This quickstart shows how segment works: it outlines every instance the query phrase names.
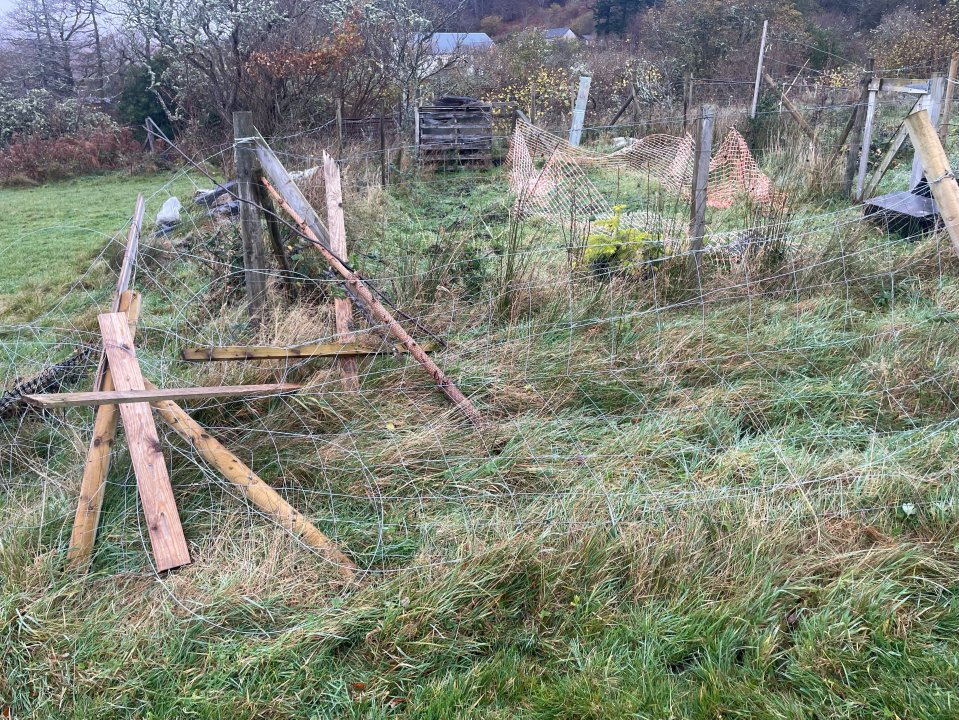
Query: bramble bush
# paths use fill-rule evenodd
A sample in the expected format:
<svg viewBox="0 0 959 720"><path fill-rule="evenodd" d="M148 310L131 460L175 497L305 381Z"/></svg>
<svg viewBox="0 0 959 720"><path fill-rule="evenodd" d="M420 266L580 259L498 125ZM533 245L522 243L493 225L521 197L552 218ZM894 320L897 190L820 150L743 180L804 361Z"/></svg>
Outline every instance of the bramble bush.
<svg viewBox="0 0 959 720"><path fill-rule="evenodd" d="M0 185L18 185L50 181L127 167L135 160L142 150L128 129L102 128L53 138L40 135L17 136L5 147L0 150Z"/></svg>

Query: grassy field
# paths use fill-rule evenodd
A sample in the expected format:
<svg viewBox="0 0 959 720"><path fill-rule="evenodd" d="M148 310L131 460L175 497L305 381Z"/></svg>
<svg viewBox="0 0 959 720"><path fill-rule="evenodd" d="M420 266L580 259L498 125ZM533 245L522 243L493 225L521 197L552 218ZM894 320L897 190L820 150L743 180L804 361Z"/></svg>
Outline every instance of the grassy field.
<svg viewBox="0 0 959 720"><path fill-rule="evenodd" d="M502 171L412 179L386 192L350 184L345 197L353 261L402 307L450 341L435 357L488 418L478 430L462 420L417 368L395 357L364 363L361 392L343 394L330 364L185 366L174 358L184 344L248 341L287 343L330 336L329 281L305 282L293 305L280 298L258 328L245 323L235 276L236 230L194 218L177 239L174 259L147 252L136 282L147 298L137 350L149 375L169 383L300 380L313 392L255 403L206 404L195 416L323 529L365 570L356 584L340 582L332 568L253 511L183 443L165 434L168 462L194 563L165 577L151 573L128 457L117 453L91 576L79 578L62 570L91 413L82 409L0 425L0 701L21 718L948 718L959 713L959 433L959 281L959 266L943 236L909 244L865 226L835 201L796 208L783 253L742 260L709 257L702 287L692 290L681 259L603 276L566 262L569 239L537 221L512 224ZM68 254L13 237L17 264L45 267L39 288L59 288L101 249L111 211L121 226L135 193L159 178L112 188L117 203L98 207L99 233L66 230L49 242L74 247ZM83 292L44 319L52 327L85 326L109 293ZM4 377L17 375L14 358L56 359L51 328L40 343L8 330L19 350L5 355ZM14 272L1 277L15 297L34 291ZM78 209L60 208L62 225L90 225ZM40 190L6 191L1 202L17 206ZM106 198L79 182L69 197ZM90 280L109 289L108 267ZM315 277L308 252L298 266ZM63 194L44 187L48 204Z"/></svg>

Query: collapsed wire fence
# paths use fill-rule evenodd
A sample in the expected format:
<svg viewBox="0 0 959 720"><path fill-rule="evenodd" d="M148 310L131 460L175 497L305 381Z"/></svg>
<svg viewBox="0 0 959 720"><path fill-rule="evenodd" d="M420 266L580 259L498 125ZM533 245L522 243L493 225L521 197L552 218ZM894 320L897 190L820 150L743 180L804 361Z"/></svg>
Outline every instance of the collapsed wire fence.
<svg viewBox="0 0 959 720"><path fill-rule="evenodd" d="M196 407L197 420L337 542L371 579L463 563L524 537L557 543L593 531L639 536L652 527L674 527L685 514L747 515L756 522L817 524L840 516L925 513L951 518L956 503L952 472L934 457L954 448L958 420L955 262L943 233L903 238L870 226L850 205L780 215L744 202L710 216L717 233L766 239L753 248L715 253L698 287L683 274L690 251L680 243L616 266L589 262L590 237L559 217L523 218L503 172L405 173L388 192L377 185L377 151L349 150L343 157L348 238L356 265L399 305L451 343L434 355L492 422L485 431L466 426L417 367L399 356L361 362L360 391L346 392L329 363L301 360L190 365L178 359L183 347L321 342L334 339L330 300L339 285L296 242L298 299L283 299L280 273L269 274L275 302L257 327L244 315L242 255L234 220L191 207L173 234L146 237L134 284L147 298L137 341L143 373L161 387L295 380L304 390L254 401L209 400ZM247 575L251 596L300 592L304 581L325 587L331 569L249 505L188 446L166 431L164 446L184 526L195 549L195 565L158 580L180 606L202 618L225 568ZM28 411L0 421L0 545L63 560L93 416L87 408L53 412ZM122 245L117 236L39 317L0 324L2 387L99 340L90 318L106 304ZM149 572L151 560L132 471L121 458L110 477L97 566L112 572ZM686 200L651 174L605 165L582 172L599 197L655 207L645 217L662 236L685 232ZM316 137L301 133L271 140L290 170L314 165ZM209 184L184 170L149 198L150 207ZM296 585L271 584L281 568L295 568ZM304 182L315 207L322 207L322 182ZM376 325L364 324L363 334L386 346ZM205 160L216 162L231 149L219 149Z"/></svg>

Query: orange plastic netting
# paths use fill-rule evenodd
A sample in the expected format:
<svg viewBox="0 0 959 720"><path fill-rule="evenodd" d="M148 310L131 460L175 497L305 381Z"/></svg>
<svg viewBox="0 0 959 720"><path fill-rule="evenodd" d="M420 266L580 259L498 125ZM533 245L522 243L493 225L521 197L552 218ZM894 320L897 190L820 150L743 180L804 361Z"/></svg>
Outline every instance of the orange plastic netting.
<svg viewBox="0 0 959 720"><path fill-rule="evenodd" d="M606 216L612 213L612 207L590 180L583 168L591 166L619 168L642 174L668 190L689 197L694 165L694 142L688 134L680 137L658 134L630 141L624 148L605 155L572 146L565 140L519 120L514 131L507 160L511 190L518 195L517 206L523 215L538 214L558 223L567 223L572 219L585 216ZM732 128L711 158L706 204L714 208L729 208L738 198L747 197L762 203L782 203L782 197L758 166L741 134Z"/></svg>

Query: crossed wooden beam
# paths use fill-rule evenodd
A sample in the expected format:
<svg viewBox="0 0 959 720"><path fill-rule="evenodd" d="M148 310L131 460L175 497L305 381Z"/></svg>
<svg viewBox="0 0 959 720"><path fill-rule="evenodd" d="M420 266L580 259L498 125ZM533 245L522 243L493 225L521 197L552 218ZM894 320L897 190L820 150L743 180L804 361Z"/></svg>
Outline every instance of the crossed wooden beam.
<svg viewBox="0 0 959 720"><path fill-rule="evenodd" d="M168 570L191 562L151 409L245 496L250 502L332 563L346 580L353 577L357 566L324 534L316 528L274 490L189 416L174 400L231 396L258 396L295 391L299 386L287 384L158 389L143 376L135 354L134 338L141 296L128 288L135 261L144 210L143 196L139 196L128 236L126 251L110 313L97 316L104 347L92 392L24 396L28 402L43 407L97 406L94 433L86 458L68 557L71 567L86 570L91 559L118 422L122 419L157 569ZM380 302L360 276L346 264L346 243L340 176L335 160L323 153L329 229L324 225L265 141L257 133L255 140L257 159L270 179L262 178L262 186L343 280L348 294L363 304L371 316L383 324L397 342L389 351L409 354L432 376L440 390L477 426L483 421L477 409L426 353L428 348L416 342ZM183 358L194 361L299 358L333 355L339 367L344 390L358 389L357 357L385 351L354 341L350 326L352 311L349 299L335 299L334 309L337 342L286 348L238 346L183 350Z"/></svg>
<svg viewBox="0 0 959 720"><path fill-rule="evenodd" d="M309 522L264 481L189 416L174 400L242 395L249 396L295 391L299 386L287 384L158 389L144 377L136 357L134 339L142 296L128 289L137 252L139 232L143 215L143 199L140 195L128 235L126 250L111 311L98 316L103 352L92 392L24 396L27 401L44 408L97 405L94 429L85 464L67 561L73 569L84 570L90 565L118 423L122 420L157 570L172 570L191 561L151 409L243 494L246 499L336 566L339 573L347 579L354 575L356 567L329 538Z"/></svg>

